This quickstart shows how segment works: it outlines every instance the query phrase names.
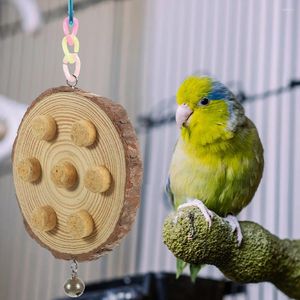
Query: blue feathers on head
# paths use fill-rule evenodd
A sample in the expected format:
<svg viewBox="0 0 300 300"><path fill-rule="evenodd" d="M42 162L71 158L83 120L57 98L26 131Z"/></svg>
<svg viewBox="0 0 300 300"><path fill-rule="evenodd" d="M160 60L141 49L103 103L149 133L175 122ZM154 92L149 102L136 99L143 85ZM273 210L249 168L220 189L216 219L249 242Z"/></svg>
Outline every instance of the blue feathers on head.
<svg viewBox="0 0 300 300"><path fill-rule="evenodd" d="M225 85L218 81L213 81L212 86L212 90L208 95L208 99L211 100L217 100L226 99L230 98L231 93Z"/></svg>

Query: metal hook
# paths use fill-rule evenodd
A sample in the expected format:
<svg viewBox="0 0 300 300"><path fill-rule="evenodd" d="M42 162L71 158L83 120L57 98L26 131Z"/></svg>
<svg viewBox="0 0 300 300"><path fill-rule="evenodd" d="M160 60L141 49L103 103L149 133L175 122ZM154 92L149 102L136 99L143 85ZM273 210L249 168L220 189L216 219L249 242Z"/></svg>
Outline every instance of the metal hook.
<svg viewBox="0 0 300 300"><path fill-rule="evenodd" d="M73 0L68 0L68 8L69 24L71 26L73 26L73 17L74 13L73 6Z"/></svg>
<svg viewBox="0 0 300 300"><path fill-rule="evenodd" d="M74 89L78 83L78 77L76 75L72 74L71 76L73 76L75 80L74 82L70 82L67 78L66 81L67 85L72 88Z"/></svg>

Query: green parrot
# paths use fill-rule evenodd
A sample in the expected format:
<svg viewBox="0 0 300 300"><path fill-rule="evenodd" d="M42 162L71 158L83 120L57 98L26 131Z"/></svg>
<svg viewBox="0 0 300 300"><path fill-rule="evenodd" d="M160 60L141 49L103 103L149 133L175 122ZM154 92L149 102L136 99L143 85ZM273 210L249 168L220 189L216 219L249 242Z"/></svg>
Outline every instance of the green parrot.
<svg viewBox="0 0 300 300"><path fill-rule="evenodd" d="M169 175L166 189L175 209L181 209L188 206L194 206L199 208L210 227L213 216L212 211L222 217L232 226L232 231L236 232L238 246L242 243L242 233L236 215L250 202L254 195L261 179L264 165L263 148L256 128L252 121L245 116L243 108L234 95L225 85L207 76L191 76L186 78L179 88L176 97L178 107L176 113L176 122L180 130L180 135L175 147L170 166ZM190 269L192 280L196 279L201 266L190 265ZM181 274L187 264L177 258L177 277Z"/></svg>

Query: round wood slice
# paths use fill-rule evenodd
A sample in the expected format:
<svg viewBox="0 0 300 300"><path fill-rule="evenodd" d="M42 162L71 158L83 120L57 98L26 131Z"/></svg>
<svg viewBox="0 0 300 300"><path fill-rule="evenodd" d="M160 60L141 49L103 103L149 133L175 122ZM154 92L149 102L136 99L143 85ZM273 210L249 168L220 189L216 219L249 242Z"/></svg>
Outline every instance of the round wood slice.
<svg viewBox="0 0 300 300"><path fill-rule="evenodd" d="M142 176L142 166L137 139L133 128L123 107L109 100L76 88L60 87L47 90L36 99L28 109L19 127L12 154L14 180L18 202L24 219L24 223L28 233L44 247L50 250L55 257L68 260L75 259L79 261L92 260L113 249L130 229L135 219L136 212L139 205ZM80 129L81 124L87 126L88 134ZM100 186L97 186L100 176L106 176ZM78 232L71 234L70 229L77 225ZM40 169L33 170L37 159L40 164ZM74 139L74 128L79 131L79 136ZM96 173L95 182L90 182L92 175ZM58 173L67 168L65 173ZM23 180L29 178L33 180Z"/></svg>

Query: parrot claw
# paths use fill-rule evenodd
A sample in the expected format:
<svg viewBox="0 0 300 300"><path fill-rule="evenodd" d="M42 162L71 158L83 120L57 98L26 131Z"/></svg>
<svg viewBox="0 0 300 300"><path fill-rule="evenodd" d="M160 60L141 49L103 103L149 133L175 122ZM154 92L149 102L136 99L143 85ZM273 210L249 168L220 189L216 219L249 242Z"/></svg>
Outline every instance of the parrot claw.
<svg viewBox="0 0 300 300"><path fill-rule="evenodd" d="M229 215L223 219L228 222L232 229L232 233L236 231L237 233L237 237L238 244L239 248L242 242L243 238L243 237L240 225L236 217L232 215Z"/></svg>
<svg viewBox="0 0 300 300"><path fill-rule="evenodd" d="M200 200L196 199L189 199L188 198L187 203L181 204L178 208L178 210L188 207L193 206L197 207L200 210L208 224L209 228L211 227L212 223L213 216L213 212L206 207L204 203Z"/></svg>

